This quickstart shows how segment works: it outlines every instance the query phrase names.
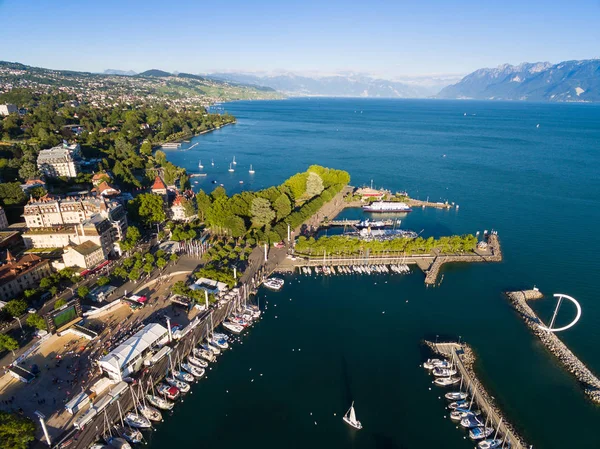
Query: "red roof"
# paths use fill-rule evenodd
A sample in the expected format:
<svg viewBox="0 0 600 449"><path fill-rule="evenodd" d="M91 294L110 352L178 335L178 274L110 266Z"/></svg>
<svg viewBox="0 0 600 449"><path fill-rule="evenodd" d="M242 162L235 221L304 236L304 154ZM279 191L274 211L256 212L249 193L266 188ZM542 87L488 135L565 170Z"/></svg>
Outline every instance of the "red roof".
<svg viewBox="0 0 600 449"><path fill-rule="evenodd" d="M166 184L164 182L160 177L161 176L156 176L156 177L153 184L151 188L151 190L166 190L167 188Z"/></svg>

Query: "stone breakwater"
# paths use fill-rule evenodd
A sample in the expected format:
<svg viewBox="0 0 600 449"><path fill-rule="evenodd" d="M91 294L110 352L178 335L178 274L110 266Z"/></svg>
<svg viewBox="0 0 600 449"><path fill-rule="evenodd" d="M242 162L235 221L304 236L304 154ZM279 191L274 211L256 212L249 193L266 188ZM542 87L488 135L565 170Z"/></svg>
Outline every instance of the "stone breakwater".
<svg viewBox="0 0 600 449"><path fill-rule="evenodd" d="M533 310L527 303L528 300L537 299L544 297L542 293L536 290L527 290L523 291L505 292L513 306L520 314L527 325L553 355L556 356L566 369L573 374L582 386L584 391L593 402L600 404L600 381L572 352L557 336L555 333L543 330L539 326L542 322Z"/></svg>
<svg viewBox="0 0 600 449"><path fill-rule="evenodd" d="M473 368L476 357L471 347L467 344L447 343L435 343L428 341L424 341L425 345L429 347L433 352L454 361L456 366L463 378L462 385L466 386L465 391L469 391L474 396L474 400L482 412L489 420L489 426L496 428L499 426L499 438L503 438L510 446L513 449L525 449L529 447L524 440L517 432L513 425L506 419L492 397L487 391L476 375Z"/></svg>

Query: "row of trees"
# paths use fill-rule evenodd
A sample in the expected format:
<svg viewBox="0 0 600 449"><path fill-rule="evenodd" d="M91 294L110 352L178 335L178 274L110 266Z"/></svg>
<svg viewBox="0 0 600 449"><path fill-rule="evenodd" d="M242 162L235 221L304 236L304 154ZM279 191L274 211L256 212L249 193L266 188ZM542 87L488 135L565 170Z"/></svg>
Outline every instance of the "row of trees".
<svg viewBox="0 0 600 449"><path fill-rule="evenodd" d="M156 268L162 269L166 266L169 260L174 261L178 258L176 254L167 255L164 250L158 250L155 254L138 252L134 253L131 257L124 259L122 265L115 267L112 273L114 276L123 279L123 280L128 279L132 281L136 281L141 277L143 273L149 274Z"/></svg>
<svg viewBox="0 0 600 449"><path fill-rule="evenodd" d="M442 253L457 253L472 252L477 247L477 238L471 234L459 236L445 236L438 239L431 237L426 239L419 237L415 239L399 238L382 241L377 240L367 241L355 237L345 236L322 237L318 239L302 237L298 239L295 247L296 253L313 256L333 255L346 256L364 255L368 250L370 254L394 253L410 255L415 254L427 254L437 250Z"/></svg>
<svg viewBox="0 0 600 449"><path fill-rule="evenodd" d="M219 186L209 195L201 191L195 196L199 216L214 233L236 237L242 237L250 231L260 241L280 241L286 237L288 224L294 229L317 211L322 205L333 198L350 180L347 172L312 165L306 172L294 175L278 187L272 187L256 192L244 192L228 197L225 190Z"/></svg>

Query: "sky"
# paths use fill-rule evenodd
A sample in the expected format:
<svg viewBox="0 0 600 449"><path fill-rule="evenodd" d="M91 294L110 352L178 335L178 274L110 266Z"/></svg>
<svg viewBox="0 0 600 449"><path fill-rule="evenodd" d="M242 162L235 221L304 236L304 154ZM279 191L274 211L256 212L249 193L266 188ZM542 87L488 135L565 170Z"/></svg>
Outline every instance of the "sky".
<svg viewBox="0 0 600 449"><path fill-rule="evenodd" d="M99 72L110 68L140 72L151 68L192 73L207 73L219 71L319 73L358 72L391 79L442 74L465 74L482 67L495 67L501 64L544 61L556 62L600 57L600 0L493 1L479 0L362 1L348 0L236 0L220 1L194 0L166 1L110 0L46 1L0 0L0 59L47 68Z"/></svg>

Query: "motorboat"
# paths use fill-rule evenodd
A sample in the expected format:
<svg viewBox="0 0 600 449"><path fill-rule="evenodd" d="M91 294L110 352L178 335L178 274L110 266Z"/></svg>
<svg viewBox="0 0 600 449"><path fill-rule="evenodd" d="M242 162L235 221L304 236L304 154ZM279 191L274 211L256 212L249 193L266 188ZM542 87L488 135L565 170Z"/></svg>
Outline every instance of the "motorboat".
<svg viewBox="0 0 600 449"><path fill-rule="evenodd" d="M458 401L450 403L448 406L449 409L454 410L454 409L468 407L468 402L465 400L460 400L462 401Z"/></svg>
<svg viewBox="0 0 600 449"><path fill-rule="evenodd" d="M269 278L263 282L263 285L268 288L272 290L278 291L282 288L284 284L284 280L279 278Z"/></svg>
<svg viewBox="0 0 600 449"><path fill-rule="evenodd" d="M158 393L162 395L168 399L173 401L179 398L180 394L180 392L178 388L177 387L162 383L158 385L157 389Z"/></svg>
<svg viewBox="0 0 600 449"><path fill-rule="evenodd" d="M191 388L189 384L185 381L181 381L173 377L169 377L165 378L165 380L168 384L172 386L178 388L181 393L185 393L189 392Z"/></svg>
<svg viewBox="0 0 600 449"><path fill-rule="evenodd" d="M215 337L209 342L213 345L216 345L219 349L224 350L229 348L229 345L226 340L222 339L219 339Z"/></svg>
<svg viewBox="0 0 600 449"><path fill-rule="evenodd" d="M483 440L478 443L478 448L481 449L495 449L500 448L502 444L502 440L500 439L487 439Z"/></svg>
<svg viewBox="0 0 600 449"><path fill-rule="evenodd" d="M145 405L140 405L138 408L139 411L144 417L153 422L161 422L162 420L162 415L159 410L151 406Z"/></svg>
<svg viewBox="0 0 600 449"><path fill-rule="evenodd" d="M188 355L187 359L189 363L196 366L200 368L204 368L208 367L208 363L205 361L199 358L195 357L191 355Z"/></svg>
<svg viewBox="0 0 600 449"><path fill-rule="evenodd" d="M129 442L135 444L143 442L143 435L139 430L125 426L118 426L114 428L118 434Z"/></svg>
<svg viewBox="0 0 600 449"><path fill-rule="evenodd" d="M236 323L226 321L222 323L223 327L230 332L237 335L241 334L241 333L244 329L245 328L241 325Z"/></svg>
<svg viewBox="0 0 600 449"><path fill-rule="evenodd" d="M164 410L170 410L174 407L174 403L155 395L148 394L147 393L146 398L150 404L159 409Z"/></svg>
<svg viewBox="0 0 600 449"><path fill-rule="evenodd" d="M435 368L446 368L450 366L450 364L447 360L435 359L428 359L423 365L424 368L429 370L433 370Z"/></svg>
<svg viewBox="0 0 600 449"><path fill-rule="evenodd" d="M462 401L464 400L468 397L467 393L463 392L449 392L445 394L445 398L448 400L455 401Z"/></svg>
<svg viewBox="0 0 600 449"><path fill-rule="evenodd" d="M203 369L187 363L182 363L181 366L183 369L191 374L196 378L200 378L204 376L205 372L205 370Z"/></svg>
<svg viewBox="0 0 600 449"><path fill-rule="evenodd" d="M173 371L173 377L176 379L180 381L187 382L194 382L195 379L193 375L183 371Z"/></svg>
<svg viewBox="0 0 600 449"><path fill-rule="evenodd" d="M439 377L434 380L435 384L439 386L447 386L454 385L460 382L460 378L456 377Z"/></svg>
<svg viewBox="0 0 600 449"><path fill-rule="evenodd" d="M435 377L449 377L454 375L457 373L457 369L447 368L443 368L435 367L432 372Z"/></svg>
<svg viewBox="0 0 600 449"><path fill-rule="evenodd" d="M194 356L199 357L209 362L214 362L215 358L214 354L209 350L203 347L199 348L195 348L193 352Z"/></svg>
<svg viewBox="0 0 600 449"><path fill-rule="evenodd" d="M124 420L125 423L134 428L142 429L151 428L151 422L145 417L141 414L130 412L125 415Z"/></svg>
<svg viewBox="0 0 600 449"><path fill-rule="evenodd" d="M480 440L486 438L491 435L494 431L494 429L490 427L474 427L476 428L472 428L469 432L469 437L474 440Z"/></svg>
<svg viewBox="0 0 600 449"><path fill-rule="evenodd" d="M461 408L457 408L451 412L450 417L452 420L457 421L470 416L478 416L482 413L478 410L472 411L468 409Z"/></svg>
<svg viewBox="0 0 600 449"><path fill-rule="evenodd" d="M213 338L226 341L227 342L229 341L230 337L226 334L213 332Z"/></svg>
<svg viewBox="0 0 600 449"><path fill-rule="evenodd" d="M461 426L465 428L471 428L483 426L483 424L477 417L473 416L468 416L460 420L460 422Z"/></svg>
<svg viewBox="0 0 600 449"><path fill-rule="evenodd" d="M354 402L353 401L351 406L344 416L343 419L345 422L354 428L358 430L362 429L362 425L361 422L356 419L356 416L355 411L353 406Z"/></svg>

